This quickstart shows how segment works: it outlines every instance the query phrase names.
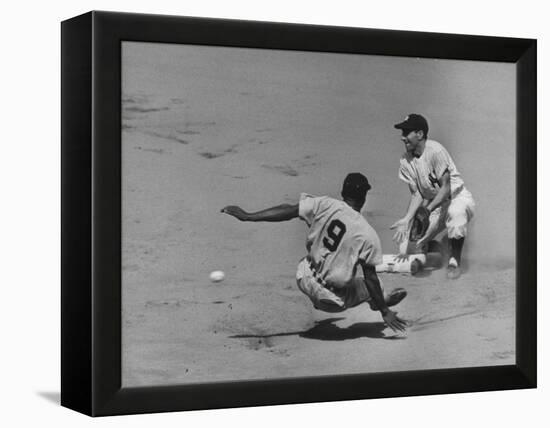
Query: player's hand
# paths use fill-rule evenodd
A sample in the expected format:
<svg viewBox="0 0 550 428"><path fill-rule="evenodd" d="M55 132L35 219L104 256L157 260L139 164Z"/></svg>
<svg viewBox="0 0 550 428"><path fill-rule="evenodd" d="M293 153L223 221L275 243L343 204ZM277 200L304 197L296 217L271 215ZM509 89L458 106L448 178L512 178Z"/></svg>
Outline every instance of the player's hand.
<svg viewBox="0 0 550 428"><path fill-rule="evenodd" d="M397 262L404 262L408 260L409 259L409 255L405 253L400 253L394 257L394 261Z"/></svg>
<svg viewBox="0 0 550 428"><path fill-rule="evenodd" d="M406 218L402 218L393 224L393 225L389 228L393 230L395 229L396 230L394 235L393 236L393 240L398 244L402 242L406 239L407 239L407 229L408 231L410 221Z"/></svg>
<svg viewBox="0 0 550 428"><path fill-rule="evenodd" d="M248 220L248 213L241 208L237 206L227 206L223 208L222 207L221 212L224 213L228 214L236 218L241 221L245 221Z"/></svg>
<svg viewBox="0 0 550 428"><path fill-rule="evenodd" d="M397 313L392 311L388 309L387 313L382 313L382 316L386 325L390 328L395 332L404 332L407 326L407 322L397 316Z"/></svg>

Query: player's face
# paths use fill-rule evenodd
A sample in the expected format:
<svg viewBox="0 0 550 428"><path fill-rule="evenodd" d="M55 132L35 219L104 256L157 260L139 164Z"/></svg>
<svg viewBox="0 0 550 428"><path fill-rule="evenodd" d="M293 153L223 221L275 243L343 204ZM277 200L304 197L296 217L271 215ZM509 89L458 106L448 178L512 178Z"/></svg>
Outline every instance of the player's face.
<svg viewBox="0 0 550 428"><path fill-rule="evenodd" d="M401 139L405 145L407 151L411 153L415 150L419 143L422 139L422 136L419 131L409 130L403 129Z"/></svg>

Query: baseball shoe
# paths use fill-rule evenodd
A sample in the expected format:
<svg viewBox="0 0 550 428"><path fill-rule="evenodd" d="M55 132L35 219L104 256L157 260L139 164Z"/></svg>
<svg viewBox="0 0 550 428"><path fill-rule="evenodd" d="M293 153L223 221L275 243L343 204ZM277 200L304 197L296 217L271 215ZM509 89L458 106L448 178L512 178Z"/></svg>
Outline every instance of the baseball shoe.
<svg viewBox="0 0 550 428"><path fill-rule="evenodd" d="M410 265L410 269L411 275L415 275L420 272L423 268L423 266L421 262L417 259L416 259L412 261Z"/></svg>
<svg viewBox="0 0 550 428"><path fill-rule="evenodd" d="M397 288L390 291L392 292L385 297L386 306L390 307L394 306L401 302L407 295L407 291L402 288ZM374 312L379 310L377 306L371 298L368 302L370 307Z"/></svg>
<svg viewBox="0 0 550 428"><path fill-rule="evenodd" d="M407 291L405 289L401 288L397 288L392 290L390 294L385 297L386 304L389 308L390 307L394 306L401 302L407 295Z"/></svg>
<svg viewBox="0 0 550 428"><path fill-rule="evenodd" d="M456 260L457 259L451 258L449 261L447 269L447 278L453 280L458 279L461 275L461 269Z"/></svg>

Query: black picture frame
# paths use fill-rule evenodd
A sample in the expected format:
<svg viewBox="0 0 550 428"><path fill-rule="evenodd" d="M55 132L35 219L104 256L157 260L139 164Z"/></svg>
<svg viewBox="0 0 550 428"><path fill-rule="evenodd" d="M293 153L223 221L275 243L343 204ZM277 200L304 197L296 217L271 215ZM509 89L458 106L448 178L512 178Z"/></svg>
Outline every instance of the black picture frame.
<svg viewBox="0 0 550 428"><path fill-rule="evenodd" d="M62 294L61 405L94 416L298 403L528 388L535 388L537 376L536 271L536 170L537 42L531 39L490 37L211 19L105 12L91 12L62 22ZM120 140L121 118L121 41L136 41L363 54L508 62L517 65L517 186L516 365L503 366L414 371L274 380L121 389L121 161Z"/></svg>

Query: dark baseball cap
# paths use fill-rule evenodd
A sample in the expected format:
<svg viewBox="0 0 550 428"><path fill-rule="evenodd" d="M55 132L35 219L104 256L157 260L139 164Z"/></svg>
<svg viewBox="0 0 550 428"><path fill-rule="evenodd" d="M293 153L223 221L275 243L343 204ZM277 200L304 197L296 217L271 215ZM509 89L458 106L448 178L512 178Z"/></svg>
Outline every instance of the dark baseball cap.
<svg viewBox="0 0 550 428"><path fill-rule="evenodd" d="M366 195L366 192L370 190L371 188L367 178L363 174L359 173L351 173L346 176L344 181L342 191L342 195L344 195L360 199L364 199Z"/></svg>
<svg viewBox="0 0 550 428"><path fill-rule="evenodd" d="M404 121L394 125L396 129L416 131L414 130L422 130L426 134L429 129L427 120L421 115L412 113L407 116Z"/></svg>

